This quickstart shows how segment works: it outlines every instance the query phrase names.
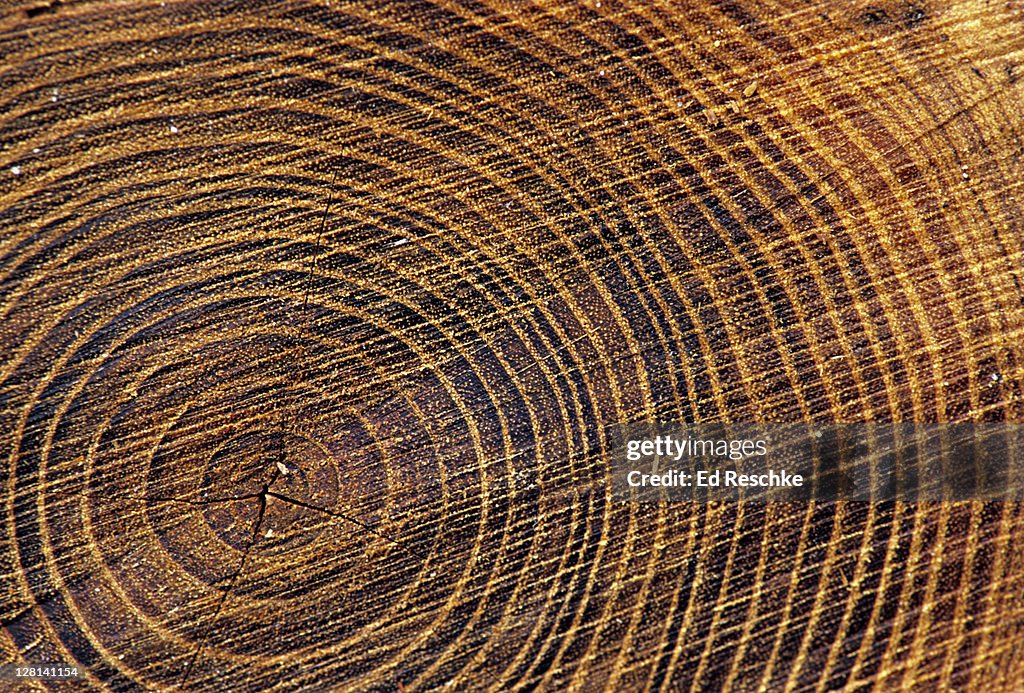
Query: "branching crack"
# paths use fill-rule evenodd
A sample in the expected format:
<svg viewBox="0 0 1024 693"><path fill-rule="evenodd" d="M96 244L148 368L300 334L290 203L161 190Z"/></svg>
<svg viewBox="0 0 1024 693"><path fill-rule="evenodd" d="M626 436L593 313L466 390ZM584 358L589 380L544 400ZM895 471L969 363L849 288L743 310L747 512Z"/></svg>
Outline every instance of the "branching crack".
<svg viewBox="0 0 1024 693"><path fill-rule="evenodd" d="M255 499L261 496L262 492L240 495L238 496L197 500L174 497L146 496L125 496L114 500L130 500L148 502L167 502L180 503L199 506L203 506L218 503L224 503Z"/></svg>
<svg viewBox="0 0 1024 693"><path fill-rule="evenodd" d="M238 580L244 571L254 546L259 539L266 515L268 497L299 507L346 521L420 559L426 558L401 540L388 536L369 525L349 515L322 507L270 490L275 482L290 471L287 465L287 445L283 434L278 441L279 448L272 475L259 492L230 497L202 500L198 501L173 497L145 496L131 499L153 502L181 503L200 506L216 503L257 499L259 507L252 534L242 553L241 559L218 598L214 612L193 651L179 683L182 688L193 673L195 666L207 645L215 624ZM320 222L312 257L306 277L303 304L303 309L308 306L330 210L334 201L337 170L332 175L329 194ZM299 413L296 409L292 423L293 427L298 423Z"/></svg>
<svg viewBox="0 0 1024 693"><path fill-rule="evenodd" d="M310 296L313 277L316 271L323 235L325 231L329 212L334 200L335 187L337 175L336 169L332 175L328 198L321 220L317 236L312 260L309 271L307 275L303 304L303 308L307 307Z"/></svg>
<svg viewBox="0 0 1024 693"><path fill-rule="evenodd" d="M244 550L238 566L229 579L227 586L221 593L213 615L208 624L188 663L179 685L184 686L192 672L196 662L204 649L214 625L238 579L241 574L250 555L251 549L258 539L265 516L269 483L265 484L259 494L255 494L259 503L258 515L255 521L252 535Z"/></svg>
<svg viewBox="0 0 1024 693"><path fill-rule="evenodd" d="M331 510L271 491L267 491L267 496L304 508L325 514L329 516L348 521L362 528L373 535L401 548L410 554L418 558L426 557L414 550L404 542L382 533L371 526L346 514Z"/></svg>

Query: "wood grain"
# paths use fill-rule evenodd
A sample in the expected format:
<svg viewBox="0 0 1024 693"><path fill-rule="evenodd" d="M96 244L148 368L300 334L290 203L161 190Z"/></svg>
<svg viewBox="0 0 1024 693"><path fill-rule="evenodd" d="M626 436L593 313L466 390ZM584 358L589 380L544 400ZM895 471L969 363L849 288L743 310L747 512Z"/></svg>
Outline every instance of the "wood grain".
<svg viewBox="0 0 1024 693"><path fill-rule="evenodd" d="M30 2L0 6L0 662L76 663L92 690L834 690L1024 690L1024 517L1018 503L851 503L643 506L614 502L607 482L610 429L630 421L1023 421L1024 8L1016 1L539 0ZM80 683L11 683L79 689Z"/></svg>

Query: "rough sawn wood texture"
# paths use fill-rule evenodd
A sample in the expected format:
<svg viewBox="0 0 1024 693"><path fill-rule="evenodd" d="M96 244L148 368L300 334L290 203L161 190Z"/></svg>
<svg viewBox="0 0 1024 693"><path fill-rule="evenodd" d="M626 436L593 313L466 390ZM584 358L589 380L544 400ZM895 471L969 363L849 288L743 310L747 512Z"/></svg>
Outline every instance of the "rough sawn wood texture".
<svg viewBox="0 0 1024 693"><path fill-rule="evenodd" d="M0 662L73 663L87 673L79 683L5 682L1 686L141 690L738 690L1024 691L1024 516L1014 503L851 503L643 506L614 502L608 484L609 430L627 421L1023 421L1024 8L1017 0L791 1L512 0L29 2L0 5Z"/></svg>

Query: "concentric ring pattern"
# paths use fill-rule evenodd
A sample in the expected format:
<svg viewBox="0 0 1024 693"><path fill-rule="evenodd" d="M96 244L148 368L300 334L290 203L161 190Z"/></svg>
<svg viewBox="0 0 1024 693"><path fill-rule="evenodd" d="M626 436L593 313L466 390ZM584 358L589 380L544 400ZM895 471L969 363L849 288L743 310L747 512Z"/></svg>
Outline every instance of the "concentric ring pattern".
<svg viewBox="0 0 1024 693"><path fill-rule="evenodd" d="M76 663L95 689L486 689L819 690L863 686L1012 690L1024 682L1018 643L1024 618L1020 507L1009 503L640 507L613 502L607 480L610 430L631 421L1020 421L1024 144L1024 17L1019 6L976 2L789 3L620 1L168 2L29 2L0 9L0 618L3 661Z"/></svg>

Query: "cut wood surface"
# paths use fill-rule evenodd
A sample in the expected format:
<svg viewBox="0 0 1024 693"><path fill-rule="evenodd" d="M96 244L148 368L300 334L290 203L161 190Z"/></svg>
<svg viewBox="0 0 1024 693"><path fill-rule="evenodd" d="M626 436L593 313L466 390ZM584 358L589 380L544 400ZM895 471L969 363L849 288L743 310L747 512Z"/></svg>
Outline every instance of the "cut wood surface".
<svg viewBox="0 0 1024 693"><path fill-rule="evenodd" d="M0 664L60 663L81 669L78 681L3 680L0 689L115 690L620 690L627 691L1024 690L1024 509L1017 503L630 504L614 500L608 483L611 430L626 422L1024 421L1024 6L1015 1L512 0L51 2L0 3Z"/></svg>

